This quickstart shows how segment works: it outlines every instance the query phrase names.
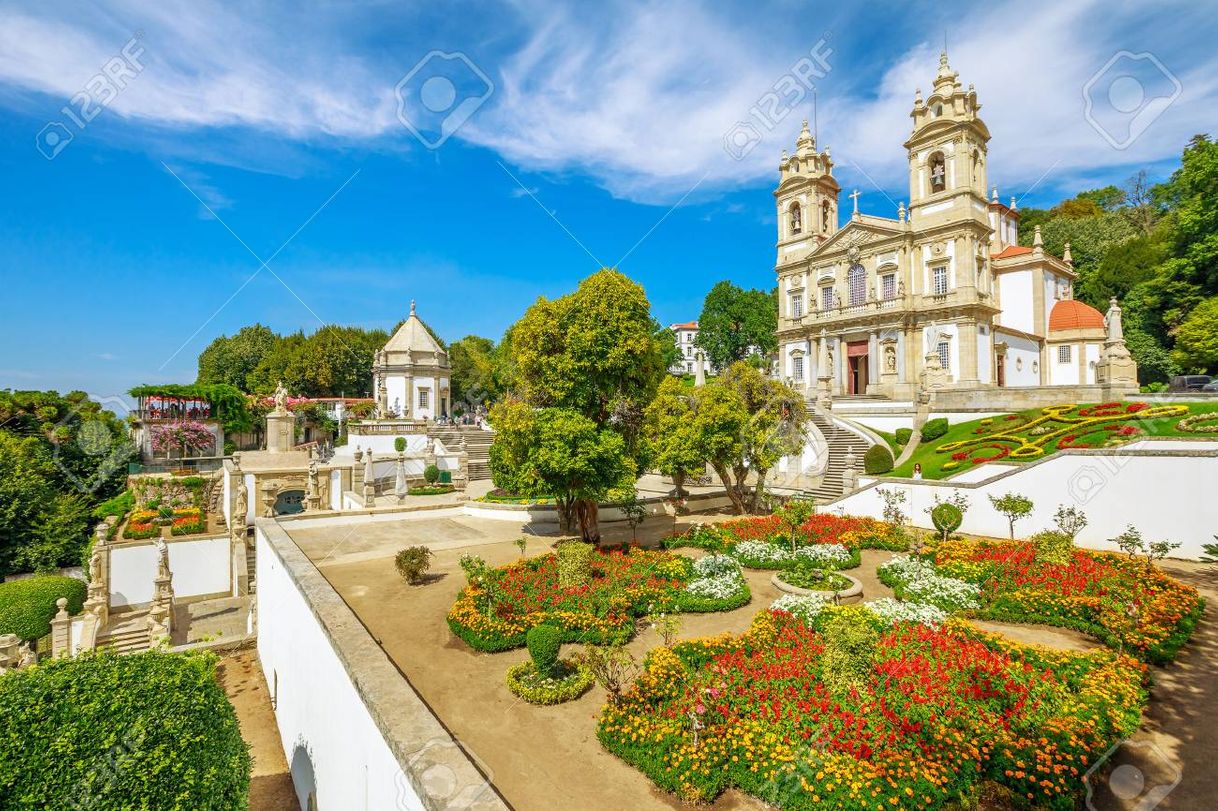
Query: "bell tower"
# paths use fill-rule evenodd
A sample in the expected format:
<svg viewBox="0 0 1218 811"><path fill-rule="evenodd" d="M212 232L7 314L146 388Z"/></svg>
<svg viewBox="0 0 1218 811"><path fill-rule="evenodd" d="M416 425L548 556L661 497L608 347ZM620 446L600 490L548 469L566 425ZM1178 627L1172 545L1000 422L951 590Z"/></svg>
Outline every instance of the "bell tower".
<svg viewBox="0 0 1218 811"><path fill-rule="evenodd" d="M774 194L777 210L777 239L779 264L806 254L834 233L838 227L838 198L840 186L832 175L833 164L828 148L819 153L815 139L804 119L793 156L784 151L779 166L780 180Z"/></svg>
<svg viewBox="0 0 1218 811"><path fill-rule="evenodd" d="M913 121L913 132L904 145L909 153L910 219L919 227L969 219L987 220L987 145L991 135L979 115L980 106L974 86L963 90L944 50L940 55L939 66L931 94L924 101L919 88L910 115Z"/></svg>

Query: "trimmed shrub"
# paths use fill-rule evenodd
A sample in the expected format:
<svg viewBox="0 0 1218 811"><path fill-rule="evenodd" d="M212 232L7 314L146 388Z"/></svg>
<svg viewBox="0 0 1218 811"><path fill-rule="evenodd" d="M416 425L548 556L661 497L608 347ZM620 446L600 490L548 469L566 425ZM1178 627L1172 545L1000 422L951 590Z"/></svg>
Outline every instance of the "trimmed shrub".
<svg viewBox="0 0 1218 811"><path fill-rule="evenodd" d="M862 689L872 672L880 635L867 609L861 606L838 607L820 629L825 648L822 657L822 669L821 678L832 695L839 696L849 695L852 691Z"/></svg>
<svg viewBox="0 0 1218 811"><path fill-rule="evenodd" d="M587 585L591 581L592 573L592 562L595 552L595 547L578 540L571 540L560 543L557 548L559 586L565 588Z"/></svg>
<svg viewBox="0 0 1218 811"><path fill-rule="evenodd" d="M863 460L865 473L874 475L883 474L891 471L894 466L894 459L890 450L882 445L873 445L865 452Z"/></svg>
<svg viewBox="0 0 1218 811"><path fill-rule="evenodd" d="M394 448L396 452L401 453L405 451L407 446L407 441L405 437L396 437L394 440Z"/></svg>
<svg viewBox="0 0 1218 811"><path fill-rule="evenodd" d="M558 663L563 634L562 630L553 626L543 624L530 629L526 636L526 643L534 666L538 674L545 677L553 677Z"/></svg>
<svg viewBox="0 0 1218 811"><path fill-rule="evenodd" d="M908 444L912 437L912 429L908 428L898 428L895 433L895 441L900 446L904 446Z"/></svg>
<svg viewBox="0 0 1218 811"><path fill-rule="evenodd" d="M399 574L409 583L414 584L419 582L430 567L430 560L433 553L427 546L412 546L399 551L395 557L395 566Z"/></svg>
<svg viewBox="0 0 1218 811"><path fill-rule="evenodd" d="M921 436L924 441L931 441L939 439L947 433L949 426L947 418L935 418L927 421L924 425L921 431Z"/></svg>
<svg viewBox="0 0 1218 811"><path fill-rule="evenodd" d="M1072 536L1064 532L1053 530L1045 530L1035 534L1029 539L1035 546L1035 559L1037 563L1062 566L1067 564L1073 559L1074 547Z"/></svg>
<svg viewBox="0 0 1218 811"><path fill-rule="evenodd" d="M959 529L963 520L963 511L956 505L949 502L942 502L935 505L930 511L930 515L933 525L945 541L951 533Z"/></svg>
<svg viewBox="0 0 1218 811"><path fill-rule="evenodd" d="M437 465L431 464L424 469L424 479L429 484L435 484L440 479L440 471Z"/></svg>
<svg viewBox="0 0 1218 811"><path fill-rule="evenodd" d="M68 598L67 609L71 615L81 611L87 590L86 583L75 578L53 575L47 575L18 580L0 584L0 634L15 634L25 641L38 640L51 632L50 622L57 612L57 600L62 597Z"/></svg>
<svg viewBox="0 0 1218 811"><path fill-rule="evenodd" d="M554 677L543 676L537 672L533 661L524 661L508 669L506 680L509 690L515 695L533 704L540 705L552 705L576 699L585 693L593 685L595 678L591 670L569 661L558 663Z"/></svg>
<svg viewBox="0 0 1218 811"><path fill-rule="evenodd" d="M0 679L0 808L85 808L108 811L138 808L240 811L247 810L251 760L233 709L217 681L215 655L151 652L122 656L111 653L91 653L9 673Z"/></svg>

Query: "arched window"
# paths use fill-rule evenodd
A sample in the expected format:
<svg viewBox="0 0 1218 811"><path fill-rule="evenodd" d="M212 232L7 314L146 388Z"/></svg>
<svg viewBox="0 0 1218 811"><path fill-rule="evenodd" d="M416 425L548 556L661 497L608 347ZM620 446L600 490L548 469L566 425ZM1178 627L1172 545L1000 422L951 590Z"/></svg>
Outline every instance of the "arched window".
<svg viewBox="0 0 1218 811"><path fill-rule="evenodd" d="M798 173L800 164L798 160L792 160L790 163L790 171L794 173Z"/></svg>
<svg viewBox="0 0 1218 811"><path fill-rule="evenodd" d="M854 264L849 269L847 273L847 281L849 300L851 306L863 305L866 301L866 272L862 265Z"/></svg>
<svg viewBox="0 0 1218 811"><path fill-rule="evenodd" d="M831 217L832 213L831 204L827 200L822 202L821 207L822 231L828 233L831 227Z"/></svg>
<svg viewBox="0 0 1218 811"><path fill-rule="evenodd" d="M790 231L792 235L798 234L802 232L802 212L799 203L793 203L790 209Z"/></svg>
<svg viewBox="0 0 1218 811"><path fill-rule="evenodd" d="M931 191L932 193L944 191L946 188L946 166L944 157L942 153L936 152L930 157L929 162Z"/></svg>

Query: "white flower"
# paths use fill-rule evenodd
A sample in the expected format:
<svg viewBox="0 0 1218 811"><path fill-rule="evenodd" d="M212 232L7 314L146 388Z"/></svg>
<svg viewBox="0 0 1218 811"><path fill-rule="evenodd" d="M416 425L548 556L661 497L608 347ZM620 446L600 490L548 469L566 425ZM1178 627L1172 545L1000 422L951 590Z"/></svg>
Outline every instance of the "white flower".
<svg viewBox="0 0 1218 811"><path fill-rule="evenodd" d="M740 564L728 555L709 555L694 561L693 566L694 572L701 578L710 578L740 575Z"/></svg>
<svg viewBox="0 0 1218 811"><path fill-rule="evenodd" d="M791 553L786 549L775 544L756 541L743 541L736 544L732 553L733 555L753 561L776 564L786 561L791 557Z"/></svg>
<svg viewBox="0 0 1218 811"><path fill-rule="evenodd" d="M923 560L901 555L878 567L881 573L890 575L899 581L905 593L912 601L930 603L948 610L963 610L980 608L980 586L957 579L939 575L933 565Z"/></svg>
<svg viewBox="0 0 1218 811"><path fill-rule="evenodd" d="M787 612L807 623L821 613L825 607L831 603L831 596L826 593L815 593L807 595L799 595L787 594L779 597L771 605L771 609L779 610Z"/></svg>
<svg viewBox="0 0 1218 811"><path fill-rule="evenodd" d="M796 553L796 557L806 559L814 563L821 564L831 563L836 564L846 563L851 557L849 550L841 544L816 544L799 548Z"/></svg>
<svg viewBox="0 0 1218 811"><path fill-rule="evenodd" d="M947 617L947 612L937 606L916 602L907 602L885 597L865 603L865 607L878 617L889 622L909 622L920 623L929 627L938 627Z"/></svg>

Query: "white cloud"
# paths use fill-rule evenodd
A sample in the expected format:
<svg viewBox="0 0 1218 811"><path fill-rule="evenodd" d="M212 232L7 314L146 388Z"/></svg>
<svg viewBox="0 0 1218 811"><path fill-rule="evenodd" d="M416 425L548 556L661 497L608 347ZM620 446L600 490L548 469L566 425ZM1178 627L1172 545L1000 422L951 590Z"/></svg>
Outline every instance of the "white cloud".
<svg viewBox="0 0 1218 811"><path fill-rule="evenodd" d="M813 15L790 26L791 8L715 11L689 0L660 4L614 2L566 8L522 2L508 12L466 21L469 51L498 85L492 99L459 130L455 137L489 148L524 170L588 175L618 197L670 205L696 185L699 199L735 186L773 181L779 152L791 143L810 104L804 100L744 158L735 161L724 151L724 135L739 121L754 121L748 111L822 35ZM88 7L67 14L0 8L0 82L67 101L140 28L148 66L111 105L112 113L156 128L141 135L159 145L175 133L208 129L225 134L245 128L292 142L331 137L363 146L414 148L397 119L393 87L405 64L428 49L405 44L390 57L359 38L378 21L347 6L325 7L304 21L293 7L232 7L123 0L104 13ZM1198 5L1116 6L1095 0L1072 3L1017 3L939 10L950 25L952 63L964 84L975 83L991 133L990 176L1005 194L1021 194L1051 169L1041 182L1054 188L1075 179L1109 179L1129 168L1175 159L1189 136L1209 129L1218 90L1218 60L1191 42L1212 20ZM928 92L937 64L937 44L896 39L909 28L894 9L886 22L860 12L833 25L851 36L831 38L833 71L821 84L820 141L831 146L844 181L869 190L864 172L886 191L903 197L908 116L915 86ZM1155 51L1183 84L1183 95L1126 151L1113 150L1082 117L1082 85L1112 54L1121 49ZM231 150L219 149L213 160L225 163ZM939 30L932 19L920 28Z"/></svg>

